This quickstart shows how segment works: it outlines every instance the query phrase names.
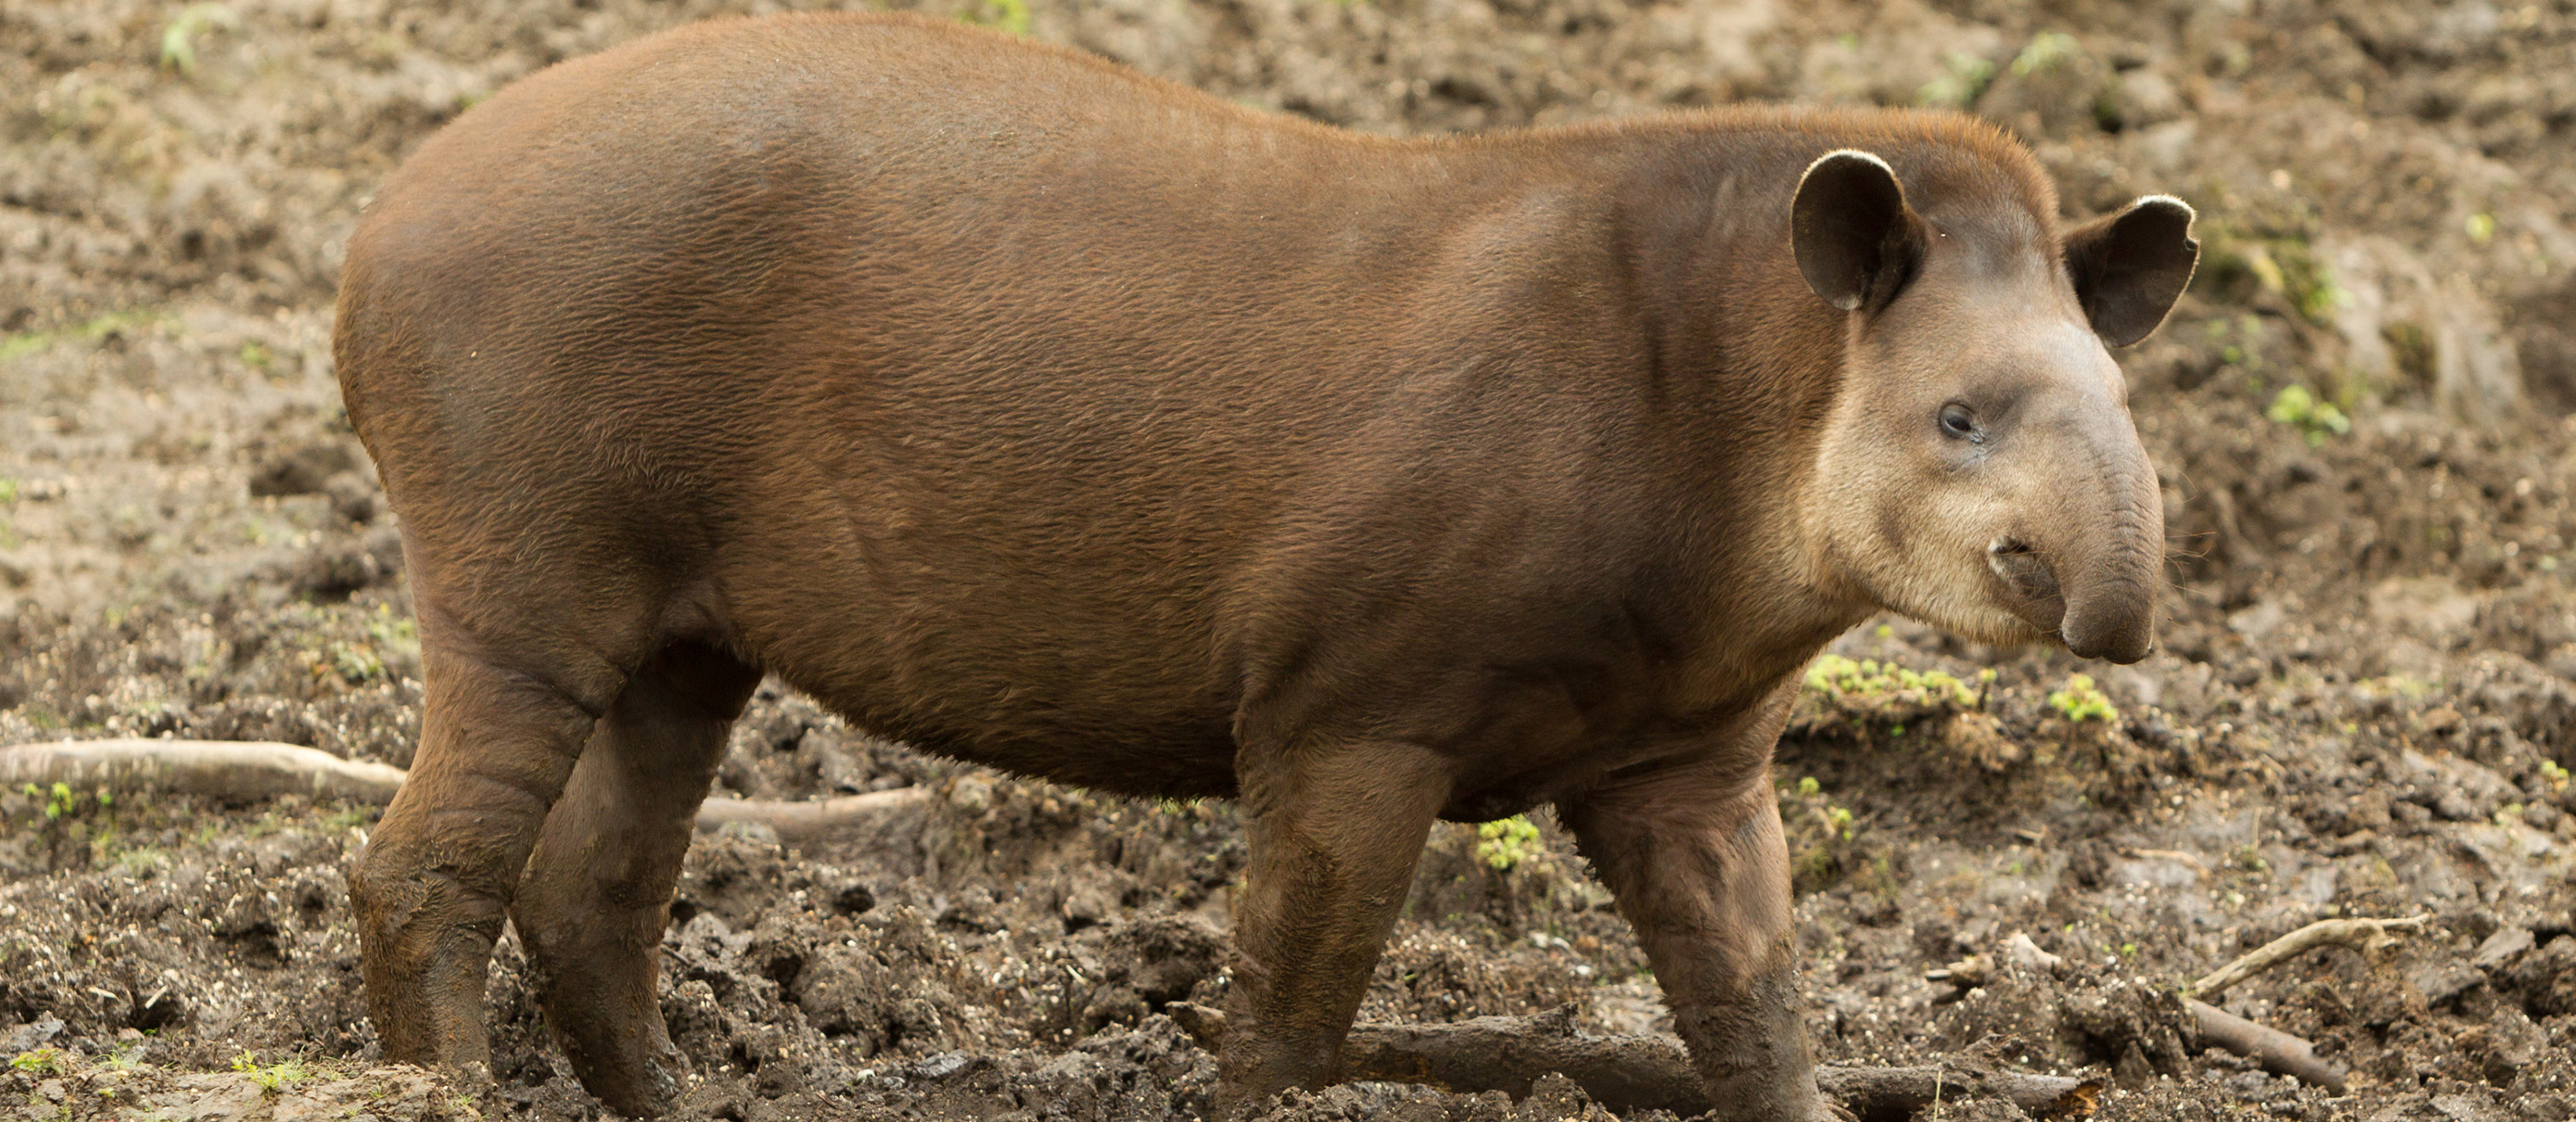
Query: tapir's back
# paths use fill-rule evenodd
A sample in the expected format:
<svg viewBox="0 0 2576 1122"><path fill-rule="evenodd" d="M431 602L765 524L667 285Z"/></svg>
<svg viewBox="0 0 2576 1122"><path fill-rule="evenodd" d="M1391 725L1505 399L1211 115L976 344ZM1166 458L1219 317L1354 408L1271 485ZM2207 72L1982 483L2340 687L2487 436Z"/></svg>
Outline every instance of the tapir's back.
<svg viewBox="0 0 2576 1122"><path fill-rule="evenodd" d="M1076 54L912 17L815 16L705 24L545 71L468 112L390 178L351 243L336 344L344 395L410 537L415 579L473 627L517 628L531 607L496 595L556 575L583 596L539 610L577 617L602 597L667 598L666 613L884 732L1002 764L1118 789L1218 791L1230 785L1230 723L1240 683L1217 623L1307 473L1363 422L1382 390L1365 383L1392 362L1387 322L1437 247L1407 232L1439 217L1399 172L1426 152L1247 112Z"/></svg>

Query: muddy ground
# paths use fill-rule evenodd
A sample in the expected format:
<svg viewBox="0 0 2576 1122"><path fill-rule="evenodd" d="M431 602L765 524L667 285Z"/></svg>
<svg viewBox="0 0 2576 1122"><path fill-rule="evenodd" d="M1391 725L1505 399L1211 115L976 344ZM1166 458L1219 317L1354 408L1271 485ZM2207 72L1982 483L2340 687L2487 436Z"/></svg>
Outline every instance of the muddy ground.
<svg viewBox="0 0 2576 1122"><path fill-rule="evenodd" d="M1962 644L1894 619L1842 639L1779 751L1815 1044L1828 1062L1922 1062L1971 1052L2010 1068L2101 1076L2101 1118L2565 1119L2576 1114L2576 791L2576 515L2576 4L2346 2L1790 4L1751 0L984 0L926 8L1074 44L1253 105L1393 134L1570 121L1748 99L1962 105L2020 132L2061 180L2070 218L2160 189L2201 208L2204 272L2162 333L2124 356L2140 426L2162 470L2173 558L2165 650L2127 670ZM517 75L661 27L763 3L0 0L0 742L123 734L283 740L402 765L418 723L417 658L390 517L337 408L326 343L341 242L376 181L438 124ZM737 732L723 787L774 799L917 785L936 794L927 815L879 837L789 849L755 828L701 836L669 932L663 1010L696 1072L684 1118L1183 1119L1206 1114L1214 1064L1162 1010L1223 994L1222 933L1244 850L1230 806L1125 803L946 763L856 733L797 696L765 688ZM83 791L0 794L0 1113L36 1118L593 1118L543 1031L514 942L495 961L496 1061L461 1078L380 1067L361 1005L342 879L374 811L288 802L242 807ZM1441 828L1362 1017L1412 1021L1570 1009L1590 1028L1657 1032L1661 1010L1635 943L1551 823L1527 841ZM2377 947L2318 951L2226 994L2224 1006L2311 1039L2353 1079L2336 1098L2199 1045L2179 1012L2178 985L2312 918L2422 914L2430 928ZM1561 1086L1524 1101L1367 1084L1288 1098L1276 1119L1603 1117ZM2069 961L2060 972L1997 966L1972 990L1925 975L2020 935ZM2014 1119L2007 1104L1947 1102L1927 1117Z"/></svg>

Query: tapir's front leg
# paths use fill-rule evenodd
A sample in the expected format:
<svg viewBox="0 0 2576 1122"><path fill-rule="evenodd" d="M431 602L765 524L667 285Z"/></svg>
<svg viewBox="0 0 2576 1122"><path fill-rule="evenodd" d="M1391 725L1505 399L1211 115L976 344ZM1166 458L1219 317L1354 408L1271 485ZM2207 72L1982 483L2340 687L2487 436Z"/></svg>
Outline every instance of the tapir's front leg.
<svg viewBox="0 0 2576 1122"><path fill-rule="evenodd" d="M1745 1122L1805 1122L1832 1117L1821 1104L1795 986L1795 953L1786 851L1768 764L1776 723L1755 718L1743 735L1760 738L1758 753L1743 744L1636 773L1625 772L1559 807L1561 816L1633 925L1663 989L1676 1025L1723 1118Z"/></svg>
<svg viewBox="0 0 2576 1122"><path fill-rule="evenodd" d="M1234 908L1234 975L1229 996L1230 1027L1220 1052L1219 1116L1237 1118L1277 1091L1296 1086L1319 1088L1332 1078L1341 1047L1414 873L1431 824L1449 794L1450 775L1445 761L1423 748L1400 743L1339 743L1243 752L1239 770L1250 860L1245 887Z"/></svg>

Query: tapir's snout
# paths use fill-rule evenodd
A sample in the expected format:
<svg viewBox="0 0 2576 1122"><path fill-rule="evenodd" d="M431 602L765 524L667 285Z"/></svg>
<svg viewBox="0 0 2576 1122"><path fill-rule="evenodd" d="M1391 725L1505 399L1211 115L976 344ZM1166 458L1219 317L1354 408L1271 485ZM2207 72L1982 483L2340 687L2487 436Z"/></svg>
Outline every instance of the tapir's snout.
<svg viewBox="0 0 2576 1122"><path fill-rule="evenodd" d="M2074 445L2039 459L2048 478L2024 494L2044 497L2048 510L2025 510L2018 527L1989 543L1986 560L1997 602L2036 631L2057 637L2076 655L2125 664L2142 660L2153 648L2163 542L2160 486L2125 412L2105 409L2051 429L2050 437Z"/></svg>
<svg viewBox="0 0 2576 1122"><path fill-rule="evenodd" d="M2140 662L2153 649L2154 635L2153 604L2150 597L2140 597L2136 604L2122 606L2118 611L2099 611L2080 616L2070 610L2059 632L2069 649L2080 657L2099 658L2119 664Z"/></svg>
<svg viewBox="0 0 2576 1122"><path fill-rule="evenodd" d="M2137 662L2153 649L2154 621L2154 571L2149 569L2143 584L2116 579L2117 574L2094 574L2090 596L2079 605L2071 605L2048 558L2018 538L1998 538L1987 548L1988 566L1999 582L1998 597L2011 612L2038 631L2059 636L2074 654L2124 664ZM2116 564L2116 559L2093 562Z"/></svg>

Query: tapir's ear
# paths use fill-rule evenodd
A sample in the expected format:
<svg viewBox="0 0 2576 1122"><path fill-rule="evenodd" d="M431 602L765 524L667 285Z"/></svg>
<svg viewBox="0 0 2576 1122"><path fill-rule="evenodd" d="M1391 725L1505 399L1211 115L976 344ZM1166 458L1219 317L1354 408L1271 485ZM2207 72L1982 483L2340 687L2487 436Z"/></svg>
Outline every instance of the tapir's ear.
<svg viewBox="0 0 2576 1122"><path fill-rule="evenodd" d="M1908 208L1894 172L1882 159L1869 153L1846 149L1828 153L1813 162L1801 178L1793 205L1791 237L1797 263L1811 289L1833 306L1847 311L1884 307L1913 275L1923 254L1923 224Z"/></svg>
<svg viewBox="0 0 2576 1122"><path fill-rule="evenodd" d="M2161 194L2142 197L2118 213L2094 220L2065 233L2063 244L2064 261L2077 298L2097 335L2109 346L2126 346L2144 339L2159 326L2195 272L2199 243L2189 236L2196 212L2181 200Z"/></svg>

